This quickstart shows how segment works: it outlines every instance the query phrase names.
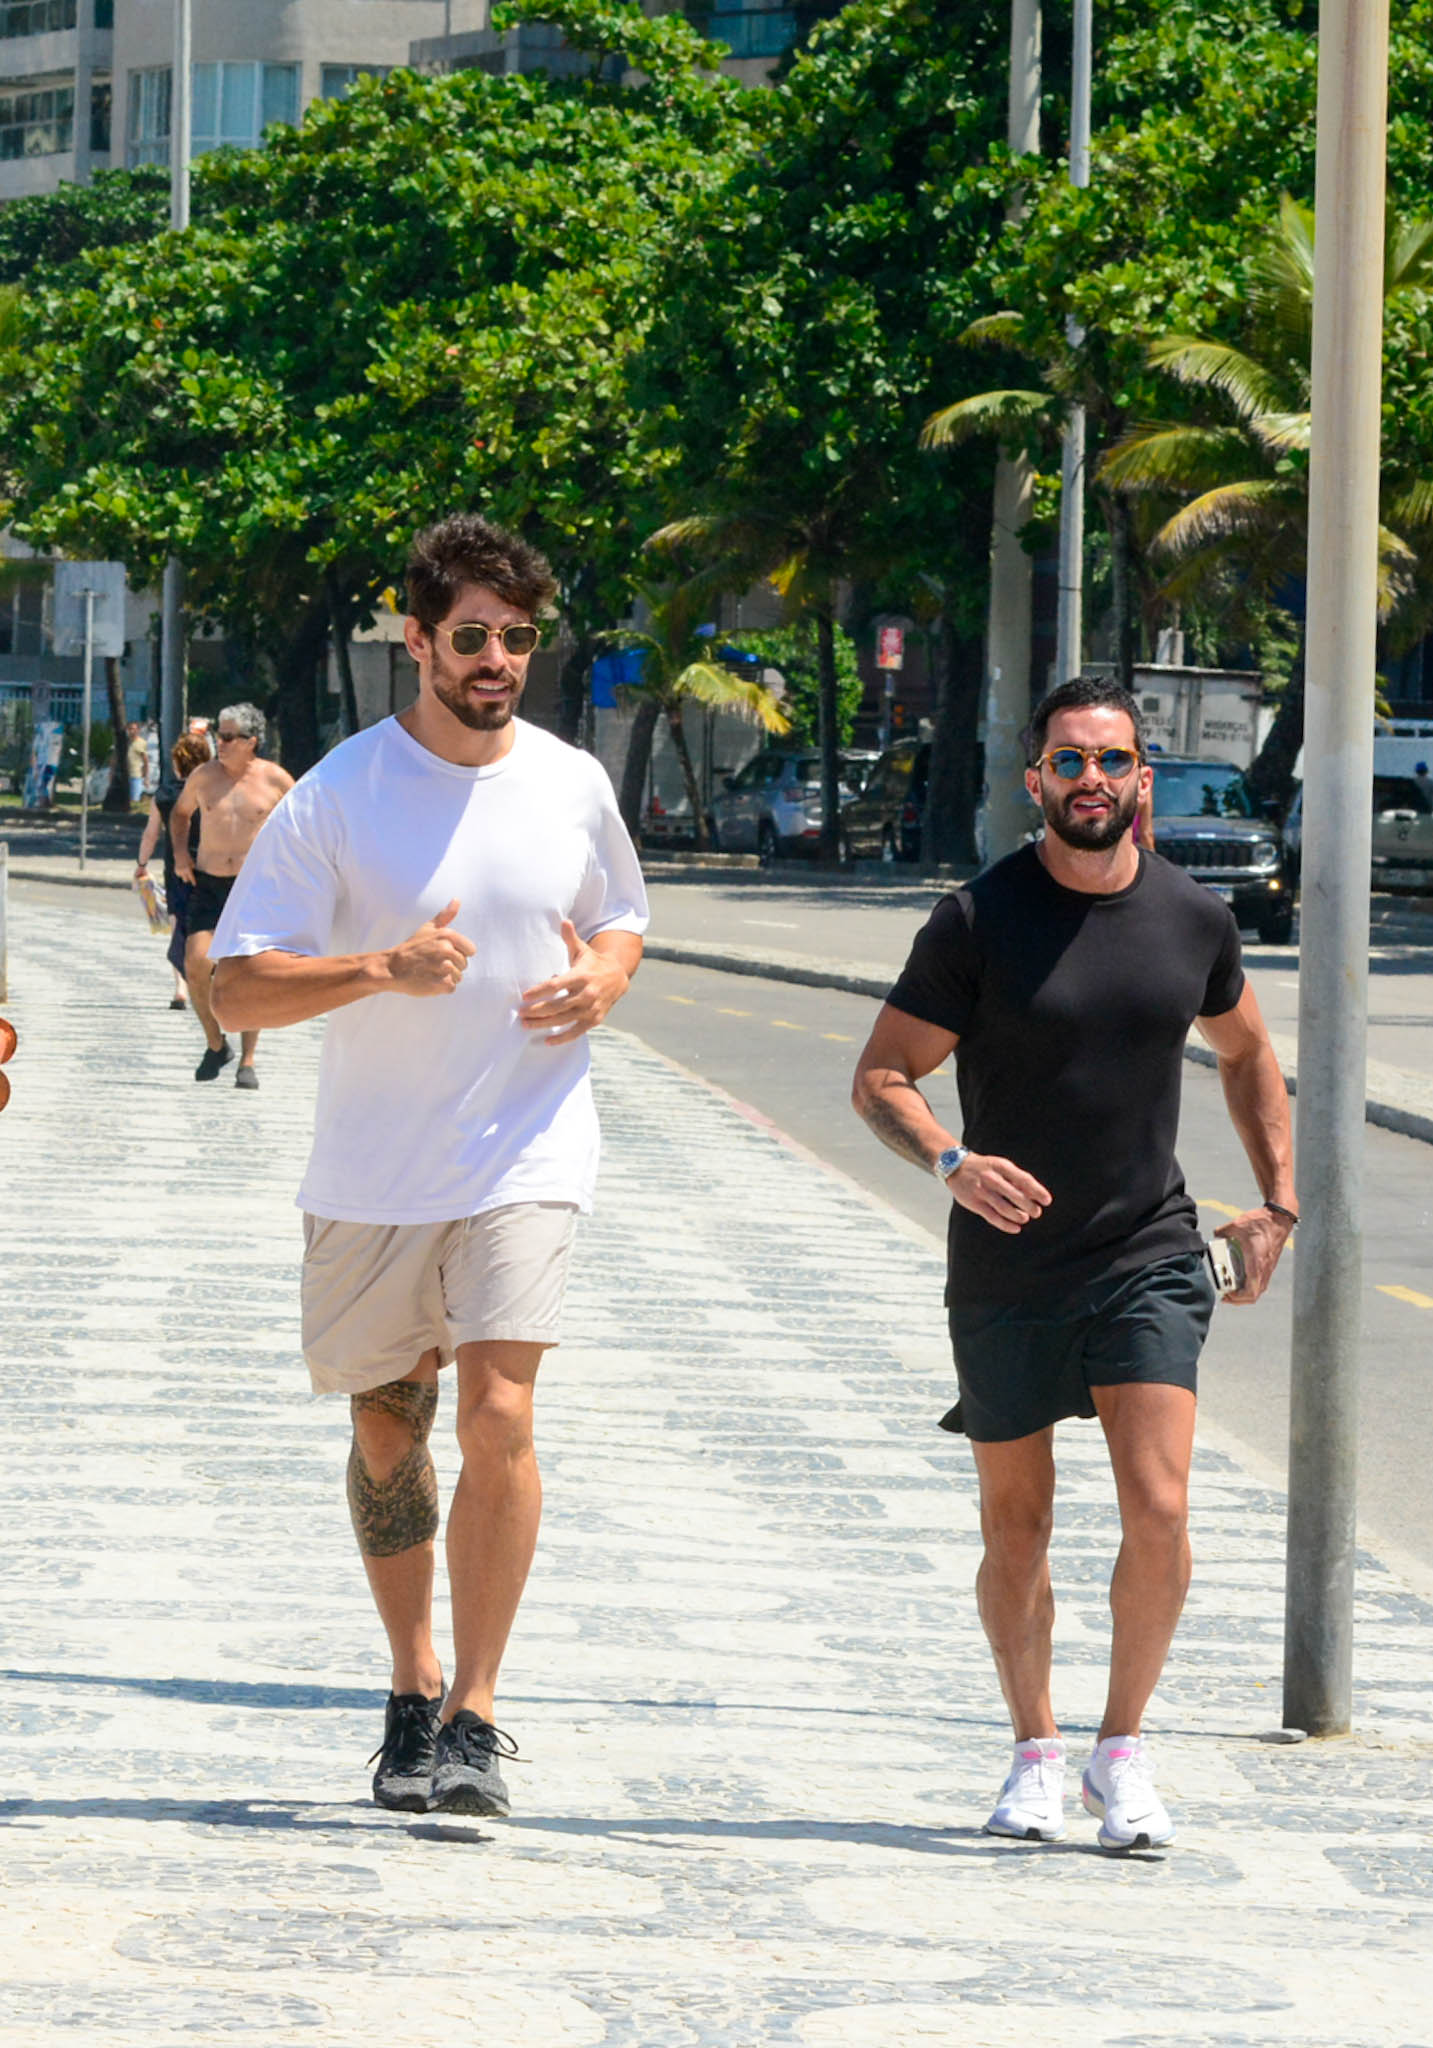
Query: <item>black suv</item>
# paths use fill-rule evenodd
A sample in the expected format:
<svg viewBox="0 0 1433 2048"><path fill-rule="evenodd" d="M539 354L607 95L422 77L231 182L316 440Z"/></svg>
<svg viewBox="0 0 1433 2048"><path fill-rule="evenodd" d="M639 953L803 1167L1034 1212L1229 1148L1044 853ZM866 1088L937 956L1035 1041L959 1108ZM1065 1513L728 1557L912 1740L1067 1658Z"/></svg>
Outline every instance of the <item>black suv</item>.
<svg viewBox="0 0 1433 2048"><path fill-rule="evenodd" d="M1292 931L1294 904L1278 826L1260 812L1240 770L1232 763L1157 755L1153 757L1156 852L1229 901L1240 924L1253 926L1264 943L1287 943Z"/></svg>
<svg viewBox="0 0 1433 2048"><path fill-rule="evenodd" d="M839 850L841 860L877 858L917 862L921 856L921 830L926 799L931 743L912 738L895 742L876 758L857 796L841 808Z"/></svg>

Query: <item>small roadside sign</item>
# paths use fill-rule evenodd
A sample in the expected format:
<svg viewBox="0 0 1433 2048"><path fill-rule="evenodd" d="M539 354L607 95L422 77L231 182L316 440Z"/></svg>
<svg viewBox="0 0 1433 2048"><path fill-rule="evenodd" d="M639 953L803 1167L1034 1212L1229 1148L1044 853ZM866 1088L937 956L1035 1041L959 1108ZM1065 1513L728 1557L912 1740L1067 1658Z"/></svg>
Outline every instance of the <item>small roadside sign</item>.
<svg viewBox="0 0 1433 2048"><path fill-rule="evenodd" d="M101 657L122 657L125 650L125 567L121 562L59 562L54 566L53 645L55 654L70 655L82 653L86 645L86 595L93 595L93 627L92 654Z"/></svg>
<svg viewBox="0 0 1433 2048"><path fill-rule="evenodd" d="M889 625L878 628L876 663L878 668L885 670L898 670L903 669L904 628L898 625Z"/></svg>

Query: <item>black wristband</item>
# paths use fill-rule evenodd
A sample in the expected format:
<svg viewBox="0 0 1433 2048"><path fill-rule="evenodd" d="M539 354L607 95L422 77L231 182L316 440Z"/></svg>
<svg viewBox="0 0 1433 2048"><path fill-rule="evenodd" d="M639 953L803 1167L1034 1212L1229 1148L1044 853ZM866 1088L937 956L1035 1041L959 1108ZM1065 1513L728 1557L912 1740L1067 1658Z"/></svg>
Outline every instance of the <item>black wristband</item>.
<svg viewBox="0 0 1433 2048"><path fill-rule="evenodd" d="M1263 1205L1270 1213L1287 1219L1291 1228L1296 1228L1300 1219L1298 1213L1281 1204L1271 1200L1265 1200Z"/></svg>

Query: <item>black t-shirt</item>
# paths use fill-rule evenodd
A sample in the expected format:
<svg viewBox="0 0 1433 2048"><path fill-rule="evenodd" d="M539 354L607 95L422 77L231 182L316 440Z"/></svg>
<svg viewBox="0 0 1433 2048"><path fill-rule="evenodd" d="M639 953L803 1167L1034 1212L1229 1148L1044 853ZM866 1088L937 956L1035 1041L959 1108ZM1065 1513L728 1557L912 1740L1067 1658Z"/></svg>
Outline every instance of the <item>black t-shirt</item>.
<svg viewBox="0 0 1433 2048"><path fill-rule="evenodd" d="M958 1035L956 1065L965 1143L974 1151L1007 1157L1040 1180L1053 1197L1048 1209L1014 1236L1001 1232L953 1202L949 1230L949 1299L984 1304L1051 1301L1089 1284L1199 1247L1196 1213L1175 1157L1184 1043L1195 1017L1223 1015L1237 1005L1244 983L1237 924L1227 904L1160 857L1141 851L1139 877L1122 892L1105 896L1069 890L1052 879L1033 845L1002 860L935 908L888 1000L894 1008Z"/></svg>

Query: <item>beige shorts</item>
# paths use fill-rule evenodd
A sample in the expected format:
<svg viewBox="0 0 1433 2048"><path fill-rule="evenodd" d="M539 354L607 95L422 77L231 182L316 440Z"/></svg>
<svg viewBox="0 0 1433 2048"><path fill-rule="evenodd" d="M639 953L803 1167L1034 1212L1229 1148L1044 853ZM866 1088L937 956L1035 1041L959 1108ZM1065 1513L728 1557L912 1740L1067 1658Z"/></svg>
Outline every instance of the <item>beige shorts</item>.
<svg viewBox="0 0 1433 2048"><path fill-rule="evenodd" d="M357 1393L404 1378L427 1350L438 1348L442 1365L451 1363L460 1344L505 1340L551 1346L559 1341L560 1314L578 1211L566 1203L520 1203L454 1221L405 1225L361 1223L304 1215L305 1252L302 1279L302 1343L314 1391Z"/></svg>

